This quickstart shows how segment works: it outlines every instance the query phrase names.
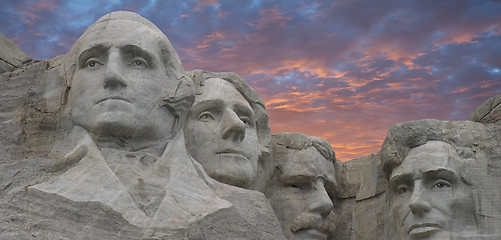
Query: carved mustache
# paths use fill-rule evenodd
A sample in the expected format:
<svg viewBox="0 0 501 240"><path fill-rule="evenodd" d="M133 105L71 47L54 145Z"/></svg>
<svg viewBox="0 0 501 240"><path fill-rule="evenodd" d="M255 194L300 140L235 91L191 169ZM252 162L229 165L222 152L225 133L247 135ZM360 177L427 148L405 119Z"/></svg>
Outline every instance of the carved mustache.
<svg viewBox="0 0 501 240"><path fill-rule="evenodd" d="M335 224L332 222L328 220L324 220L320 215L314 214L316 215L305 213L300 215L292 222L291 227L292 232L296 232L305 229L316 229L321 232L328 233L333 233L335 230Z"/></svg>

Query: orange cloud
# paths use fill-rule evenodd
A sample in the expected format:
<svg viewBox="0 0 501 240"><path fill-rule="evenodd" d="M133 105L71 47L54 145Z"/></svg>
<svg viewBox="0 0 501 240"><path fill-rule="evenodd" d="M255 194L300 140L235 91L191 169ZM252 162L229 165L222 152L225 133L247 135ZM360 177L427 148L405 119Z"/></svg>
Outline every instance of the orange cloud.
<svg viewBox="0 0 501 240"><path fill-rule="evenodd" d="M304 113L302 112L317 111L322 110L326 108L325 106L311 106L314 100L323 98L326 93L320 91L310 92L301 92L297 91L295 92L291 92L281 93L277 95L270 99L266 99L266 109L283 109L289 111L297 112Z"/></svg>

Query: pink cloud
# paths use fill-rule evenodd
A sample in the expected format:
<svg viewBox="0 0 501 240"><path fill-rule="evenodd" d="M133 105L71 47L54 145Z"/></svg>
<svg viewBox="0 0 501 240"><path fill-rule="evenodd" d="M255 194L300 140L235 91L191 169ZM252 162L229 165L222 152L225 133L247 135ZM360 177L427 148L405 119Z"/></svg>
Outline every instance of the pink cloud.
<svg viewBox="0 0 501 240"><path fill-rule="evenodd" d="M25 6L27 10L31 11L38 12L45 10L54 10L57 6L55 2L55 0L38 0L40 1L36 1L30 4L26 4Z"/></svg>
<svg viewBox="0 0 501 240"><path fill-rule="evenodd" d="M206 6L216 5L219 4L219 0L196 0L197 3L195 7L194 8L195 11L201 11L201 7L202 8Z"/></svg>
<svg viewBox="0 0 501 240"><path fill-rule="evenodd" d="M262 9L260 12L261 16L261 18L256 21L257 23L256 28L257 30L261 30L265 28L274 27L282 27L286 25L288 21L292 19L291 17L285 17L280 11L276 5L275 7L266 9Z"/></svg>
<svg viewBox="0 0 501 240"><path fill-rule="evenodd" d="M21 20L25 23L30 25L36 23L34 22L42 19L42 17L37 14L43 11L51 11L57 8L57 3L56 5L55 0L41 0L26 4L20 4L16 6L21 15Z"/></svg>

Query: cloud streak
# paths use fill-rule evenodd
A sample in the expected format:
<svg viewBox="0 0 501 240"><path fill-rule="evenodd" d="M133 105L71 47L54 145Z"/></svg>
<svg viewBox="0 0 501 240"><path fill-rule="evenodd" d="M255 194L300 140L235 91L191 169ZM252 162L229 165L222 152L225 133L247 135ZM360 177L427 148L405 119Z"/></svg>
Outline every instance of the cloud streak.
<svg viewBox="0 0 501 240"><path fill-rule="evenodd" d="M175 1L110 1L106 2L88 1L84 4L73 1L47 0L6 1L0 11L1 26L0 32L13 40L27 53L37 59L47 59L67 52L75 40L96 19L110 11L121 10L135 11L156 24L169 38L178 52L187 70L196 69L237 72L261 94L267 105L272 132L300 132L324 138L332 144L338 158L344 161L369 155L378 151L390 125L398 122L428 118L447 120L465 120L473 110L489 97L501 94L501 3L497 1L392 1L388 0L366 1L262 1L258 0L241 2L225 0Z"/></svg>

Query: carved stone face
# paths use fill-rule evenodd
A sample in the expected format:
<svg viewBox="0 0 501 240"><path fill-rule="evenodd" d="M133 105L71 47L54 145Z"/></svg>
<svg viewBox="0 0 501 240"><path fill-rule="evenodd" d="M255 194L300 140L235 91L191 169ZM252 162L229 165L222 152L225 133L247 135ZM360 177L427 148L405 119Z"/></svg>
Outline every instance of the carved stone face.
<svg viewBox="0 0 501 240"><path fill-rule="evenodd" d="M328 232L326 227L328 223L327 216L333 208L332 201L325 188L328 183L334 182L334 168L333 163L325 158L313 147L295 151L291 150L287 157L287 161L280 167L282 174L273 177L271 184L265 192L281 224L285 234L288 239L327 239Z"/></svg>
<svg viewBox="0 0 501 240"><path fill-rule="evenodd" d="M84 37L72 81L72 85L69 96L69 102L72 109L72 119L75 125L78 125L99 136L115 136L127 138L134 138L157 139L169 136L175 117L162 106L162 99L166 88L176 86L170 86L173 82L168 79L161 61L158 37L154 31L140 23L128 20L116 20L98 24Z"/></svg>
<svg viewBox="0 0 501 240"><path fill-rule="evenodd" d="M473 198L467 184L460 179L458 173L460 163L456 151L447 143L440 141L430 141L423 145L411 149L401 165L394 169L390 177L391 205L394 220L399 229L399 239L448 239L453 229L461 229L462 218L469 218L473 220L473 216L467 214L467 210L473 211Z"/></svg>
<svg viewBox="0 0 501 240"><path fill-rule="evenodd" d="M197 96L188 116L185 128L185 139L188 153L201 164L210 176L221 182L240 187L247 187L252 182L256 175L259 152L259 146L254 113L250 105L240 92L228 81L218 78L206 79L202 87L202 94Z"/></svg>

